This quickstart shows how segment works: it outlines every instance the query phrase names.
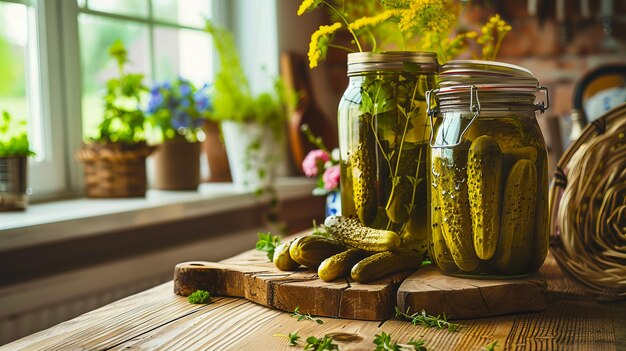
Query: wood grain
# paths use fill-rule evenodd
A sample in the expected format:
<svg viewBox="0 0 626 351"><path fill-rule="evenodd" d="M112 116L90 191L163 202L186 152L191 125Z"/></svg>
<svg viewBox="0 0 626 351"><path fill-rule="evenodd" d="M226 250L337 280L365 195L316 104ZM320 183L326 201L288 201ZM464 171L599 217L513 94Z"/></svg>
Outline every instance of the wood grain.
<svg viewBox="0 0 626 351"><path fill-rule="evenodd" d="M522 312L539 311L548 306L547 285L546 281L539 274L528 278L505 280L495 280L469 279L445 276L430 265L417 271L404 280L398 291L398 305L402 310L419 311L424 310L435 315L445 314L455 319L477 318Z"/></svg>
<svg viewBox="0 0 626 351"><path fill-rule="evenodd" d="M304 312L319 316L382 321L392 316L396 300L396 291L401 283L411 272L400 273L366 284L360 284L344 278L331 282L324 282L318 278L316 272L302 270L291 272L278 271L261 253L251 251L235 258L218 263L197 261L181 263L175 267L174 282L174 292L185 297L197 290L205 290L220 296L241 297L264 306L272 307L284 311L293 312L297 306Z"/></svg>
<svg viewBox="0 0 626 351"><path fill-rule="evenodd" d="M0 351L31 350L228 350L296 350L301 348L291 347L285 338L273 335L297 331L302 337L333 335L342 350L372 350L374 336L384 331L392 334L394 340L404 343L412 338L425 340L428 350L478 350L494 341L499 341L496 350L626 350L626 302L612 303L599 303L585 296L551 288L560 287L570 291L573 287L565 283L554 260L548 259L542 269L548 281L550 302L544 311L459 321L461 328L455 333L413 325L407 321L391 320L379 322L324 318L322 325L308 321L299 322L289 314L238 298L217 298L209 305L191 305L182 297L172 293L173 282L167 283L108 305L48 329L0 347ZM235 257L226 262L239 259Z"/></svg>
<svg viewBox="0 0 626 351"><path fill-rule="evenodd" d="M331 282L322 282L315 272L304 270L285 272L277 270L262 252L251 250L219 263L197 261L178 264L175 268L174 287L175 294L187 296L199 289L208 291L215 295L245 298L256 303L291 313L297 305L303 311L319 316L381 321L394 315L394 306L413 311L425 310L432 314L446 314L455 318L476 318L521 312L539 311L547 306L546 283L539 275L530 278L511 280L481 280L452 277L441 274L433 267L423 267L412 274L404 272L368 284L360 284L348 279L341 279Z"/></svg>

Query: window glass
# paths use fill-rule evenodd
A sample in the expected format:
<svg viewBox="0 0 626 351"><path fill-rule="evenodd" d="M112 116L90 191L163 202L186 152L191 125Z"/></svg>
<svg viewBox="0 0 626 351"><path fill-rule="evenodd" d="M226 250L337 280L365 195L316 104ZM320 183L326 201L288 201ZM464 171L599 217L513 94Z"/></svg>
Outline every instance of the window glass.
<svg viewBox="0 0 626 351"><path fill-rule="evenodd" d="M27 10L25 5L0 2L0 111L7 110L15 119L27 120L29 113L29 106L27 98L27 79L26 64L28 57L28 37Z"/></svg>
<svg viewBox="0 0 626 351"><path fill-rule="evenodd" d="M155 80L160 81L172 79L181 76L190 80L198 87L210 81L213 71L213 64L212 45L210 36L201 31L182 29L176 29L164 27L155 27Z"/></svg>
<svg viewBox="0 0 626 351"><path fill-rule="evenodd" d="M108 79L119 75L116 65L108 54L108 49L112 43L119 39L124 43L129 53L129 61L125 70L134 73L141 73L146 76L144 83L148 86L151 78L149 30L148 25L139 23L108 18L86 14L79 14L79 24L82 86L82 113L83 135L86 139L97 135L97 128L101 120L103 109L102 97L105 93L106 83Z"/></svg>
<svg viewBox="0 0 626 351"><path fill-rule="evenodd" d="M211 18L211 0L152 0L154 17L158 20L173 23L200 28L204 28L204 22L206 18Z"/></svg>
<svg viewBox="0 0 626 351"><path fill-rule="evenodd" d="M102 12L111 13L130 16L147 17L149 12L148 3L149 0L88 0L86 3L89 9ZM79 0L79 6L81 1Z"/></svg>

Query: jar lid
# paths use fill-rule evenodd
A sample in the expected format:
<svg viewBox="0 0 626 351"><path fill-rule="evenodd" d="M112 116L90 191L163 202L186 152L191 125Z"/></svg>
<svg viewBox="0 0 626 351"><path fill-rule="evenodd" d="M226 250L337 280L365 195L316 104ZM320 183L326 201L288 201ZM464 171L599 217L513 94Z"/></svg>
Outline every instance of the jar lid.
<svg viewBox="0 0 626 351"><path fill-rule="evenodd" d="M442 66L440 74L439 90L436 94L444 94L468 91L472 86L482 91L532 92L536 92L539 86L539 82L528 69L511 64L500 62L476 60L452 60Z"/></svg>
<svg viewBox="0 0 626 351"><path fill-rule="evenodd" d="M379 53L367 52L348 53L348 76L356 75L360 73L378 71L391 71L395 72L404 71L420 73L428 73L435 74L438 68L437 55L433 52L409 51L388 51Z"/></svg>

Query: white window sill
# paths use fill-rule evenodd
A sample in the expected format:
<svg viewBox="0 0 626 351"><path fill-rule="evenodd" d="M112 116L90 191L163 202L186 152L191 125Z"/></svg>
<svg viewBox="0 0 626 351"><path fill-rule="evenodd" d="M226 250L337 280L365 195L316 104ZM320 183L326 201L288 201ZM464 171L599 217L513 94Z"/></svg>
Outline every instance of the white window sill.
<svg viewBox="0 0 626 351"><path fill-rule="evenodd" d="M258 198L250 193L237 193L231 183L207 183L201 185L198 191L183 192L148 190L146 198L122 199L75 199L30 205L26 212L8 213L0 213L0 251L5 251L100 234L106 232L162 223L251 207L268 201L268 197ZM286 200L309 195L315 186L315 181L311 179L291 177L278 179L276 185L278 200Z"/></svg>

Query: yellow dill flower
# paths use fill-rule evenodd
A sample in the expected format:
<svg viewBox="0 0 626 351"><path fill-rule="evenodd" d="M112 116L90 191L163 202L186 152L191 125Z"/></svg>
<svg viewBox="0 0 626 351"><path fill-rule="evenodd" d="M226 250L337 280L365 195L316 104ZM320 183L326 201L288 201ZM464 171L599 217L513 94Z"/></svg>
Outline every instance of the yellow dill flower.
<svg viewBox="0 0 626 351"><path fill-rule="evenodd" d="M352 30L358 30L364 27L369 26L374 26L379 24L385 21L391 17L400 13L400 10L387 10L377 15L369 17L364 17L360 18L349 24L348 28Z"/></svg>
<svg viewBox="0 0 626 351"><path fill-rule="evenodd" d="M476 38L478 34L476 32L472 31L465 33L465 35L466 37L471 39Z"/></svg>
<svg viewBox="0 0 626 351"><path fill-rule="evenodd" d="M312 11L318 7L322 0L303 0L301 4L298 9L297 14L299 16L307 12L308 12Z"/></svg>
<svg viewBox="0 0 626 351"><path fill-rule="evenodd" d="M310 68L313 68L317 66L319 62L325 59L326 53L328 48L329 36L331 35L342 27L341 22L337 22L331 25L321 25L311 36L308 55Z"/></svg>

